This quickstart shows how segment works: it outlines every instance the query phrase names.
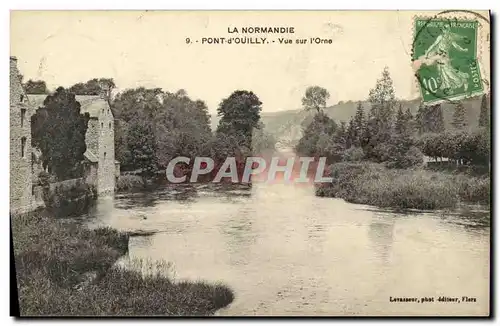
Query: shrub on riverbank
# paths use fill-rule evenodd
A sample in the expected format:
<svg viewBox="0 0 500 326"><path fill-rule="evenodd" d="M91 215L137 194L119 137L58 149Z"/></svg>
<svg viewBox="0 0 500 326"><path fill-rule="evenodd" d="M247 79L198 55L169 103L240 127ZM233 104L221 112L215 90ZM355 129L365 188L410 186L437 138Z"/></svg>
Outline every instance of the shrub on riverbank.
<svg viewBox="0 0 500 326"><path fill-rule="evenodd" d="M465 174L460 174L455 178L458 184L458 188L459 196L464 202L473 203L486 204L490 204L490 196L491 192L490 185L490 179L489 175L486 177L472 177Z"/></svg>
<svg viewBox="0 0 500 326"><path fill-rule="evenodd" d="M451 174L429 171L421 169L407 170L398 170L386 169L381 164L367 163L338 163L330 167L330 176L334 179L332 183L319 185L315 191L318 196L342 198L350 202L385 207L423 209L436 209L453 208L461 201L471 203L480 203L485 204L489 203L489 179L472 177L464 174Z"/></svg>
<svg viewBox="0 0 500 326"><path fill-rule="evenodd" d="M136 189L140 189L144 188L144 182L143 178L137 175L121 175L117 178L116 185L116 190L119 191L127 191Z"/></svg>
<svg viewBox="0 0 500 326"><path fill-rule="evenodd" d="M44 180L42 184L43 194L43 199L46 207L51 210L54 215L64 217L77 215L87 210L90 205L94 202L97 197L97 190L95 186L87 183L80 179L72 179L50 184Z"/></svg>
<svg viewBox="0 0 500 326"><path fill-rule="evenodd" d="M128 235L109 228L90 230L78 225L38 216L12 218L12 225L18 292L21 316L100 315L203 315L212 314L218 309L227 305L233 300L233 291L227 287L219 284L213 285L202 282L175 282L160 274L148 275L114 266L115 261L127 252L128 244Z"/></svg>

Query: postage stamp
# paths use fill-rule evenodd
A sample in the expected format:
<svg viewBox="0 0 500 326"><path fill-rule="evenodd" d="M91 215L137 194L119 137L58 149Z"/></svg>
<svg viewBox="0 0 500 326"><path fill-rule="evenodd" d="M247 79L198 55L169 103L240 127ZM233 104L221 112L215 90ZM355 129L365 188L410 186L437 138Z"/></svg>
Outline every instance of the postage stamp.
<svg viewBox="0 0 500 326"><path fill-rule="evenodd" d="M479 94L484 91L477 55L478 33L478 20L463 20L435 17L437 18L416 18L414 25L413 56L413 66L419 85L423 102L428 103L444 100L455 100Z"/></svg>

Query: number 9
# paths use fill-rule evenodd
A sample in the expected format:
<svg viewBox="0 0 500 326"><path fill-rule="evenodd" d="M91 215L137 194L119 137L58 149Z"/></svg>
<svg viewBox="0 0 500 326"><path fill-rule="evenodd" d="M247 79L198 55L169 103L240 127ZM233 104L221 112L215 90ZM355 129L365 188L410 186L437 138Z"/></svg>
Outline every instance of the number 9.
<svg viewBox="0 0 500 326"><path fill-rule="evenodd" d="M186 44L189 44L190 42L190 38L186 38Z"/></svg>

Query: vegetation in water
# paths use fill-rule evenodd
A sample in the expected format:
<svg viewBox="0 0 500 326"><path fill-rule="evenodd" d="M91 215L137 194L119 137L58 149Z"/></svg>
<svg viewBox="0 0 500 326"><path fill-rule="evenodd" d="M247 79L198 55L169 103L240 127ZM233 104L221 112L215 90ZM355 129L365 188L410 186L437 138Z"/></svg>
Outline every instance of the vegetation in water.
<svg viewBox="0 0 500 326"><path fill-rule="evenodd" d="M490 204L490 177L476 177L463 173L447 173L416 169L399 170L386 168L382 164L362 162L358 163L345 162L331 165L329 174L333 179L332 183L318 185L316 192L317 196L342 198L349 202L373 205L381 207L407 208L429 210L454 208L461 202L471 204Z"/></svg>

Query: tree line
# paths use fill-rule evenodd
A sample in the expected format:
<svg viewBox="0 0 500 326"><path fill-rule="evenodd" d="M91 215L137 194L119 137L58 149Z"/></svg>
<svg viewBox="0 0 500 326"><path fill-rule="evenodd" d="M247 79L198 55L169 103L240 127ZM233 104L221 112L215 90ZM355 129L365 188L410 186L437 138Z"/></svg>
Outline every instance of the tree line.
<svg viewBox="0 0 500 326"><path fill-rule="evenodd" d="M441 104L427 105L421 103L415 116L396 99L392 80L388 68L385 68L368 95L369 110L367 114L360 101L355 114L348 122L336 122L326 115L323 110L329 97L328 90L318 86L308 87L302 101L305 110L312 110L316 112L312 121L304 130L303 136L296 147L297 152L311 156L326 156L329 162L366 160L383 163L390 168L407 168L421 164L425 155L435 159L442 158L453 160L460 164L488 164L490 155L490 114L489 95L483 95L478 126L468 126L466 118L466 108L460 100L455 104L451 130L446 130Z"/></svg>
<svg viewBox="0 0 500 326"><path fill-rule="evenodd" d="M114 139L116 160L120 161L122 171L132 171L142 176L145 180L156 175L158 171L164 170L171 159L178 156L184 156L193 159L198 156L207 156L220 163L230 156L236 156L238 162L244 162L245 157L270 149L274 149L274 139L264 131L264 126L260 120L262 104L257 95L250 91L237 90L221 101L216 111L220 118L216 131L211 130L208 108L204 101L191 99L183 89L173 93L157 88L148 88L140 87L126 90L111 98L112 90L116 87L112 78L96 78L83 83L78 83L68 88L59 87L51 94L47 89L44 81L27 81L27 93L47 94L45 101L32 117L32 146L41 150L43 167L46 168L60 180L82 176L83 155L86 151L85 136L88 126L89 115L81 112L80 104L76 99L76 95L104 95L107 99L115 118Z"/></svg>

